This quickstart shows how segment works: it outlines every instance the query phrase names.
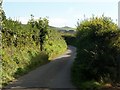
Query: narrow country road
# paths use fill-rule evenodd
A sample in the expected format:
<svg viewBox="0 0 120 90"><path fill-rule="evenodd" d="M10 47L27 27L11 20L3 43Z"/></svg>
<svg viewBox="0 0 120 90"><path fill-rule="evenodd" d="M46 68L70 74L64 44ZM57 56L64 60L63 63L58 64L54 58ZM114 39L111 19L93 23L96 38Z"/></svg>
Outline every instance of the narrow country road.
<svg viewBox="0 0 120 90"><path fill-rule="evenodd" d="M49 90L54 89L54 90L58 88L67 88L65 89L69 88L69 90L75 90L75 87L72 85L70 76L71 70L71 66L74 60L76 53L76 48L72 46L68 46L68 48L67 52L63 55L59 57L47 64L37 68L38 69L36 69L21 77L16 81L13 82L7 86L5 90ZM51 88L52 89L47 89L47 88Z"/></svg>

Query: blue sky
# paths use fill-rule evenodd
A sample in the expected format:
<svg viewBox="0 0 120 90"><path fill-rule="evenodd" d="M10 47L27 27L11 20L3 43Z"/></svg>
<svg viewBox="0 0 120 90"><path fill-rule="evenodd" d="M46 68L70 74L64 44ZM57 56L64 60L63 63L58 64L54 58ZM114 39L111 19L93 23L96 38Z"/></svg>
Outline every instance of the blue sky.
<svg viewBox="0 0 120 90"><path fill-rule="evenodd" d="M49 2L45 1L46 2L38 1L31 1L31 2L26 0L19 2L12 0L5 0L7 1L3 2L3 8L5 12L7 17L11 17L13 19L19 19L22 23L26 23L30 18L31 13L32 14L34 15L36 19L40 17L45 17L47 16L49 20L49 24L53 26L61 27L66 26L75 27L76 24L78 20L83 20L85 14L85 18L90 18L92 15L93 14L96 16L101 16L104 12L104 15L112 18L115 23L116 23L116 19L118 18L118 1L120 0L111 0L104 2L104 0L101 0L101 2L96 2L93 0L89 1L89 2L86 0L79 2L74 0L73 2L64 1L60 2L57 2L53 1Z"/></svg>

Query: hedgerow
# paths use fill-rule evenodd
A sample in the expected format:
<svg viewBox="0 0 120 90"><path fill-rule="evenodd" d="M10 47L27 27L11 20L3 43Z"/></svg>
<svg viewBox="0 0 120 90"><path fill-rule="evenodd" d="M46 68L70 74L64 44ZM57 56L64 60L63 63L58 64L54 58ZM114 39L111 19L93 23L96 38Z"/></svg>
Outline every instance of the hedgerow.
<svg viewBox="0 0 120 90"><path fill-rule="evenodd" d="M48 62L49 62L49 58L51 59L63 53L66 49L66 47L67 47L65 42L59 33L54 30L49 30L49 27L47 18L41 18L37 20L41 22L39 22L38 21L33 19L34 22L30 24L30 20L27 24L22 24L21 22L17 21L15 21L9 18L7 19L3 10L1 10L2 22L2 28L1 32L2 38L2 48L0 51L2 63L2 72L0 72L0 79L1 77L0 85L2 84L3 86L7 84L14 79L15 79L22 75L39 66ZM35 22L36 26L34 24L34 27L31 25ZM41 45L43 45L45 46L42 46L43 50L41 51ZM42 25L45 26L46 24L46 27L41 27ZM43 41L40 40L42 39ZM47 24L46 22L47 20ZM44 31L41 31L42 30Z"/></svg>
<svg viewBox="0 0 120 90"><path fill-rule="evenodd" d="M90 89L92 90L101 86L107 83L112 84L118 81L120 82L119 76L120 77L119 73L120 66L119 68L120 62L118 64L118 58L117 58L120 54L120 43L119 45L120 39L120 32L116 24L112 22L113 21L109 18L103 16L99 18L98 17L94 17L87 20L85 20L80 23L78 23L77 30L77 56L75 60L74 64L72 68L72 78L73 82L78 88L82 88L82 90Z"/></svg>

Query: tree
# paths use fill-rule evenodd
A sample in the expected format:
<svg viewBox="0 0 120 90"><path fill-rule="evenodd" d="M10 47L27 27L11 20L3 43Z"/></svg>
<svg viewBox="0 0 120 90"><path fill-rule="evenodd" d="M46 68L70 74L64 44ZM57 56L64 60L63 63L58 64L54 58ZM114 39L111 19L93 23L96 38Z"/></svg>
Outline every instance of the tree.
<svg viewBox="0 0 120 90"><path fill-rule="evenodd" d="M32 14L31 16L31 20L28 22L33 26L31 27L36 27L39 31L39 35L40 47L40 51L44 50L43 49L43 45L45 38L46 33L47 35L47 31L49 20L48 22L47 18L42 18L44 19L40 18L38 20L34 20L34 16Z"/></svg>
<svg viewBox="0 0 120 90"><path fill-rule="evenodd" d="M39 33L40 47L41 52L43 49L43 44L45 40L45 35L47 34L48 20L45 18L43 18L43 21L40 17L39 20L35 22L36 27L39 29Z"/></svg>

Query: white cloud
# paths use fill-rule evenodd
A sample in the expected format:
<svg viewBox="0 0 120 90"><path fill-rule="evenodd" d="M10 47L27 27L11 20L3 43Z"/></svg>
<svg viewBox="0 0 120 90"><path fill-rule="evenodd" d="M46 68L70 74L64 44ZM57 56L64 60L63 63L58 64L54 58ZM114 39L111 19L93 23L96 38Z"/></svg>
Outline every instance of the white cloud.
<svg viewBox="0 0 120 90"><path fill-rule="evenodd" d="M30 19L30 17L14 17L13 20L17 20L21 22L23 24L27 24L27 23ZM35 20L39 18L38 17L34 17Z"/></svg>
<svg viewBox="0 0 120 90"><path fill-rule="evenodd" d="M16 21L16 20L21 22L23 24L27 24L27 23L30 18L22 17L10 17L11 19Z"/></svg>
<svg viewBox="0 0 120 90"><path fill-rule="evenodd" d="M62 27L66 25L68 22L66 19L62 18L48 18L49 22L49 25L58 27ZM29 18L23 17L19 17L17 20L21 21L23 24L27 24L27 23L30 18L28 17ZM39 18L38 17L34 17L35 20Z"/></svg>
<svg viewBox="0 0 120 90"><path fill-rule="evenodd" d="M63 27L64 26L68 23L67 19L63 18L48 18L49 22L49 25L59 27ZM30 17L14 17L11 19L16 20L20 21L22 24L27 24L27 23L30 19ZM35 21L36 20L40 17L34 17Z"/></svg>
<svg viewBox="0 0 120 90"><path fill-rule="evenodd" d="M66 25L68 22L65 18L50 18L49 21L49 25L58 27L62 27Z"/></svg>
<svg viewBox="0 0 120 90"><path fill-rule="evenodd" d="M29 19L30 18L20 17L19 16L18 20L21 21L22 24L27 24L27 23Z"/></svg>

